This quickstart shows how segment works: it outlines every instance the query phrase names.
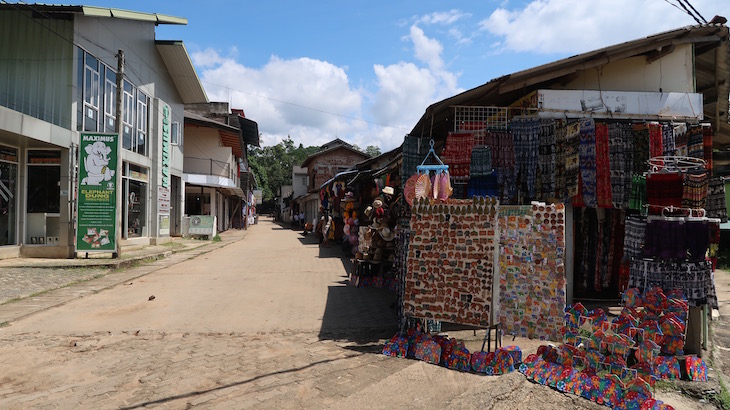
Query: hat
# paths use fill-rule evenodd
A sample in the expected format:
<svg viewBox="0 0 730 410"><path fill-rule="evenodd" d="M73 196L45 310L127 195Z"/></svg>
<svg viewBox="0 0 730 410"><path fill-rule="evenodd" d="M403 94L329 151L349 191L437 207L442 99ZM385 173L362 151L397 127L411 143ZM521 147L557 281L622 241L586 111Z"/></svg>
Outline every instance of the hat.
<svg viewBox="0 0 730 410"><path fill-rule="evenodd" d="M372 206L368 206L365 210L364 212L366 216L370 217L373 211L373 207Z"/></svg>
<svg viewBox="0 0 730 410"><path fill-rule="evenodd" d="M394 195L394 191L393 187L387 186L382 189L382 193L385 195Z"/></svg>
<svg viewBox="0 0 730 410"><path fill-rule="evenodd" d="M383 227L379 232L382 239L386 241L392 241L394 238L394 232L388 227Z"/></svg>
<svg viewBox="0 0 730 410"><path fill-rule="evenodd" d="M377 198L373 201L372 206L374 208L381 208L383 204L383 202L381 198Z"/></svg>
<svg viewBox="0 0 730 410"><path fill-rule="evenodd" d="M341 200L344 202L354 202L355 200L354 192L350 191L346 193L345 192L344 198Z"/></svg>

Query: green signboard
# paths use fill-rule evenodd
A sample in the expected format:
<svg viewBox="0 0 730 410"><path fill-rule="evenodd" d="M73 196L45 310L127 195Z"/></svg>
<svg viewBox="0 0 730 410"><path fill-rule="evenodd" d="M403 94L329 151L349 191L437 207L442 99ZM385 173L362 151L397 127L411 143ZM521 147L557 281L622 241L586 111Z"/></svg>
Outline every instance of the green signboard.
<svg viewBox="0 0 730 410"><path fill-rule="evenodd" d="M79 182L77 208L77 228L76 251L81 252L99 251L108 252L116 252L115 236L116 224L116 202L117 188L115 175L119 158L117 150L118 134L88 133L82 133L80 144Z"/></svg>

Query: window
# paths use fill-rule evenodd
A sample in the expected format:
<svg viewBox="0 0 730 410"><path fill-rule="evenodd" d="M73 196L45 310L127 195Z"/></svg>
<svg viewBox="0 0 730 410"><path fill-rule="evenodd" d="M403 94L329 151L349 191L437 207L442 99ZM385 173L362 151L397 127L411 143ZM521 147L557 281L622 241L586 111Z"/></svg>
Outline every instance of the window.
<svg viewBox="0 0 730 410"><path fill-rule="evenodd" d="M116 132L116 92L117 88L116 83L116 73L106 66L105 75L104 98L104 132Z"/></svg>
<svg viewBox="0 0 730 410"><path fill-rule="evenodd" d="M58 213L60 208L60 151L40 150L30 150L28 153L27 200L27 212L32 213Z"/></svg>
<svg viewBox="0 0 730 410"><path fill-rule="evenodd" d="M178 122L172 122L171 127L171 138L170 136L171 145L177 145L181 146L183 145L182 141L182 137L180 129L180 123Z"/></svg>
<svg viewBox="0 0 730 410"><path fill-rule="evenodd" d="M137 91L137 110L136 112L137 116L136 143L132 148L133 151L146 156L148 121L148 98L143 92Z"/></svg>
<svg viewBox="0 0 730 410"><path fill-rule="evenodd" d="M209 193L202 192L202 188L191 187L190 190L201 190L197 192L186 192L185 205L185 215L210 215L210 205L211 199Z"/></svg>
<svg viewBox="0 0 730 410"><path fill-rule="evenodd" d="M125 80L123 83L123 95L122 99L123 103L122 124L122 137L123 149L132 150L133 144L134 117L133 112L135 107L134 100L134 90L132 85Z"/></svg>
<svg viewBox="0 0 730 410"><path fill-rule="evenodd" d="M99 85L100 80L99 63L97 59L86 53L84 69L83 99L84 103L84 131L99 131L99 98L100 94Z"/></svg>
<svg viewBox="0 0 730 410"><path fill-rule="evenodd" d="M147 229L146 225L147 217L147 193L148 169L137 165L125 162L123 165L123 188L125 197L124 201L125 205L123 213L123 225L127 228L125 238L129 238L147 236Z"/></svg>

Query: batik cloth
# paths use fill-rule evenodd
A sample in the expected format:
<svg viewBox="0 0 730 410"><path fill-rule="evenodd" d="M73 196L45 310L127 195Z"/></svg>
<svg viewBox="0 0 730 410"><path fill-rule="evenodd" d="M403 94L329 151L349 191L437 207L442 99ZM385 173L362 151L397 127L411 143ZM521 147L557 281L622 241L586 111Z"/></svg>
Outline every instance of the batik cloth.
<svg viewBox="0 0 730 410"><path fill-rule="evenodd" d="M442 152L440 157L443 162L449 166L449 174L453 177L468 177L470 170L471 155L474 139L472 133L453 133L451 132L447 135L445 147Z"/></svg>
<svg viewBox="0 0 730 410"><path fill-rule="evenodd" d="M470 177L479 177L488 175L492 173L492 152L491 147L485 146L475 147L471 150Z"/></svg>
<svg viewBox="0 0 730 410"><path fill-rule="evenodd" d="M404 139L402 151L403 162L402 165L402 181L404 185L409 177L417 173L417 166L421 164L429 151L429 147L428 140L424 138L419 138L415 136L406 135Z"/></svg>
<svg viewBox="0 0 730 410"><path fill-rule="evenodd" d="M719 177L715 177L710 179L709 183L705 209L706 209L706 216L712 218L719 218L723 223L728 221L727 215L725 191L725 182Z"/></svg>
<svg viewBox="0 0 730 410"><path fill-rule="evenodd" d="M713 157L712 147L713 145L713 130L711 124L703 124L702 128L703 132L703 157L706 162L706 168L708 171L712 171Z"/></svg>
<svg viewBox="0 0 730 410"><path fill-rule="evenodd" d="M553 197L555 193L556 181L556 144L555 121L551 119L543 119L540 121L539 144L539 157L538 161L539 169L539 173L538 177L540 185L538 199L546 201Z"/></svg>
<svg viewBox="0 0 730 410"><path fill-rule="evenodd" d="M591 119L585 119L580 122L579 165L582 184L584 206L593 208L597 207L597 192L596 185L597 181L596 172L596 130L594 121Z"/></svg>
<svg viewBox="0 0 730 410"><path fill-rule="evenodd" d="M609 136L608 125L605 123L595 123L596 165L596 174L597 182L596 186L597 194L597 203L598 207L609 208L613 207L612 200L612 192L609 147Z"/></svg>
<svg viewBox="0 0 730 410"><path fill-rule="evenodd" d="M689 127L687 141L687 156L695 158L704 159L704 142L703 129L702 125L697 124Z"/></svg>
<svg viewBox="0 0 730 410"><path fill-rule="evenodd" d="M643 257L643 249L645 241L646 227L646 218L632 216L626 217L625 226L624 249L623 261L628 261Z"/></svg>
<svg viewBox="0 0 730 410"><path fill-rule="evenodd" d="M633 142L633 168L632 170L634 174L641 174L649 170L649 166L648 162L650 153L649 130L647 123L637 123L632 126Z"/></svg>
<svg viewBox="0 0 730 410"><path fill-rule="evenodd" d="M554 197L563 202L567 200L566 185L566 134L567 130L565 121L561 120L557 120L555 124L555 138L556 142L555 153L556 166L555 179L555 186Z"/></svg>
<svg viewBox="0 0 730 410"><path fill-rule="evenodd" d="M662 126L660 123L652 122L648 124L649 139L650 145L649 147L650 149L649 153L651 158L661 156L664 154L663 145L663 139Z"/></svg>
<svg viewBox="0 0 730 410"><path fill-rule="evenodd" d="M689 208L705 208L709 183L709 175L706 171L700 174L685 174L684 177L682 207Z"/></svg>

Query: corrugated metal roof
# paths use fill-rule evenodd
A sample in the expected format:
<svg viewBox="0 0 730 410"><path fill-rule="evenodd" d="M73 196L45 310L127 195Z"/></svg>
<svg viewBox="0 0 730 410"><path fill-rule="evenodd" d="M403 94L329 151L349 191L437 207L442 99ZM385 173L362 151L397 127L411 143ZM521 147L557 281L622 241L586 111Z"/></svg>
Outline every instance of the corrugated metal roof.
<svg viewBox="0 0 730 410"><path fill-rule="evenodd" d="M188 53L182 41L162 41L158 40L156 43L157 48L172 79L184 103L195 103L208 102L208 98L196 72Z"/></svg>
<svg viewBox="0 0 730 410"><path fill-rule="evenodd" d="M507 106L527 94L541 88L549 88L553 84L579 71L595 68L610 62L641 55L654 59L666 47L668 51L674 45L691 43L695 45L697 56L695 66L697 90L705 95L704 112L705 120L712 121L716 128L714 143L715 148L730 147L730 125L728 125L728 92L730 88L730 71L728 67L728 27L717 24L685 27L599 49L493 79L483 85L435 103L428 107L423 115L411 131L411 135L425 137L432 136L442 138L453 129L453 107L458 105L479 106ZM715 98L706 98L714 94Z"/></svg>
<svg viewBox="0 0 730 410"><path fill-rule="evenodd" d="M47 14L53 15L58 13L62 14L66 13L80 14L90 17L96 17L117 18L141 21L145 21L154 22L156 25L163 24L188 25L187 18L178 17L155 13L149 13L105 7L78 5L45 4L37 3L5 3L0 5L0 9L10 9L30 11L34 13Z"/></svg>

